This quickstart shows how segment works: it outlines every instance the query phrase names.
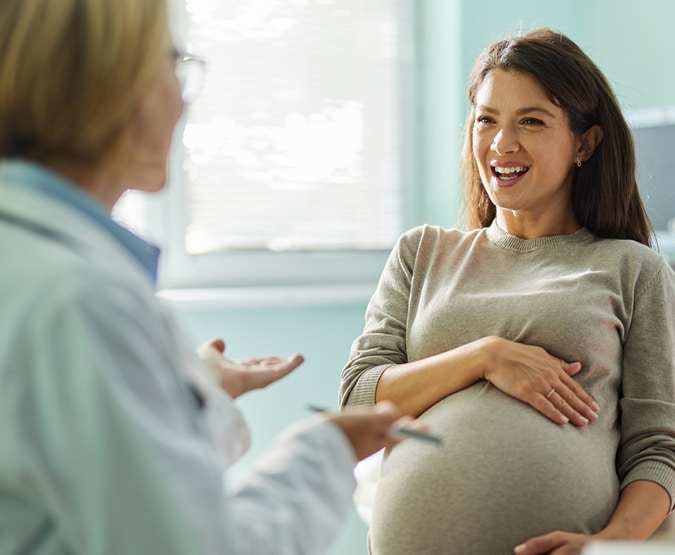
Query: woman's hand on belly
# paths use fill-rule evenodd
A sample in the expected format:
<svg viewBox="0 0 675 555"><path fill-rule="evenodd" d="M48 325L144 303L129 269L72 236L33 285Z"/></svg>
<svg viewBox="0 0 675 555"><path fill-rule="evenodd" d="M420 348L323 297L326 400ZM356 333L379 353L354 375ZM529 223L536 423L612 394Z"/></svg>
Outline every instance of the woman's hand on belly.
<svg viewBox="0 0 675 555"><path fill-rule="evenodd" d="M569 422L578 426L584 426L597 419L598 406L593 399L572 377L581 370L581 363L565 361L551 355L543 348L510 341L499 337L488 337L481 340L483 344L484 365L483 378L505 393L529 405L556 423L565 424Z"/></svg>

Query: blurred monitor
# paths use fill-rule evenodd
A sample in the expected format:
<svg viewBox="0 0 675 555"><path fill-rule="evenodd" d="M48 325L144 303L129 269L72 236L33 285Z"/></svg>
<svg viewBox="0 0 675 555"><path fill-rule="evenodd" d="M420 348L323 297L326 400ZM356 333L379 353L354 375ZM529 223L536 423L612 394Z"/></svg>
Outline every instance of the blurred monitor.
<svg viewBox="0 0 675 555"><path fill-rule="evenodd" d="M632 130L635 142L639 183L641 194L649 216L656 231L661 232L669 231L675 234L675 108L666 108L645 110L628 114L627 118Z"/></svg>

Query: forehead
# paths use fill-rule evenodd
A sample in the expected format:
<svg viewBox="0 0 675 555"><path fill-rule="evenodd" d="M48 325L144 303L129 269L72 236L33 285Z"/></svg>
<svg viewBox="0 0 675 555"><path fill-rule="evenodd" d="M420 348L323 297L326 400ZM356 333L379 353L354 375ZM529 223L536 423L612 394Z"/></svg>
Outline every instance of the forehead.
<svg viewBox="0 0 675 555"><path fill-rule="evenodd" d="M477 107L500 109L520 109L532 106L542 107L557 113L563 113L562 109L550 99L549 94L537 79L529 74L496 69L489 72L476 90L475 103Z"/></svg>

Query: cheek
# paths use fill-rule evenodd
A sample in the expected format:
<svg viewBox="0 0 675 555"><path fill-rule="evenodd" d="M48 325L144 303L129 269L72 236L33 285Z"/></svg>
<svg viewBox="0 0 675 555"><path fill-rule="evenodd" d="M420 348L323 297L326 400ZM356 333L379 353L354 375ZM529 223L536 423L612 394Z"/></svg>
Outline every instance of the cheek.
<svg viewBox="0 0 675 555"><path fill-rule="evenodd" d="M183 112L184 106L179 84L174 74L172 76L171 81L168 87L168 98L167 103L173 106L173 125L175 125Z"/></svg>
<svg viewBox="0 0 675 555"><path fill-rule="evenodd" d="M535 159L539 161L538 166L546 171L552 177L563 179L572 171L573 166L571 154L568 154L566 150L562 149L553 147L549 149L538 149L538 154L534 154Z"/></svg>
<svg viewBox="0 0 675 555"><path fill-rule="evenodd" d="M484 180L487 178L486 172L490 171L487 160L487 154L490 149L491 140L483 135L474 132L472 138L472 151L474 159L478 167L480 173Z"/></svg>
<svg viewBox="0 0 675 555"><path fill-rule="evenodd" d="M183 111L183 103L178 85L174 78L166 78L155 91L155 94L151 96L146 104L145 116L144 121L147 134L147 139L150 143L154 143L157 148L163 148L170 142L175 127Z"/></svg>

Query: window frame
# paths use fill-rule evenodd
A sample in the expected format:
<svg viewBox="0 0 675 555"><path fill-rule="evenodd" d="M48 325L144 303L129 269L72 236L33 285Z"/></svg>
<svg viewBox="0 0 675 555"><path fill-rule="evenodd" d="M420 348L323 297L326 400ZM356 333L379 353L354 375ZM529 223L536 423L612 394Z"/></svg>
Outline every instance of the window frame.
<svg viewBox="0 0 675 555"><path fill-rule="evenodd" d="M313 288L314 292L323 291L329 296L339 289L347 292L343 298L360 298L375 285L391 249L362 250L284 251L227 250L205 254L188 254L185 249L186 213L186 177L183 169L184 155L182 135L186 119L185 114L176 129L170 155L168 183L164 190L148 200L147 223L150 239L162 248L158 285L161 290L213 290L235 288L288 288ZM401 23L400 48L405 54L401 63L401 106L400 171L403 199L402 232L412 226L418 212L417 195L415 190L417 157L416 152L416 62L415 35L416 25L414 0L398 0L399 19ZM182 22L184 6L183 1L174 3L178 12L172 22L176 26ZM166 293L167 297L184 298L179 294Z"/></svg>

